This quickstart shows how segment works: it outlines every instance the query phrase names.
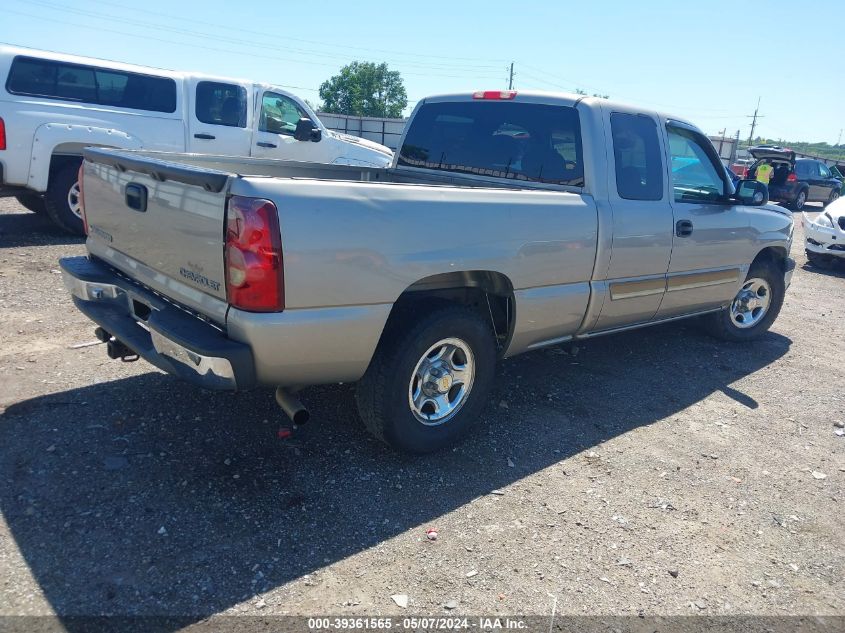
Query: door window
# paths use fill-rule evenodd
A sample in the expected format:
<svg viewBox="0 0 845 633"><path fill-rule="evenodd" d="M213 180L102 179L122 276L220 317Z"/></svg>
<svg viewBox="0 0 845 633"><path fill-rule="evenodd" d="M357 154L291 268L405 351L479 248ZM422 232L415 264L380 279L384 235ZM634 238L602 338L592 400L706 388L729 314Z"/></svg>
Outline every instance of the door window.
<svg viewBox="0 0 845 633"><path fill-rule="evenodd" d="M701 134L685 128L669 125L667 128L671 162L672 181L675 202L720 202L725 198L727 186L725 172L709 140Z"/></svg>
<svg viewBox="0 0 845 633"><path fill-rule="evenodd" d="M659 200L663 198L663 170L656 122L648 116L619 113L611 113L611 127L613 141L617 191L621 198L632 200Z"/></svg>
<svg viewBox="0 0 845 633"><path fill-rule="evenodd" d="M202 81L197 84L196 91L196 117L200 122L208 124L242 128L246 127L247 97L245 88L239 85L207 81Z"/></svg>
<svg viewBox="0 0 845 633"><path fill-rule="evenodd" d="M832 178L831 177L831 173L827 166L822 163L818 163L821 178L826 179Z"/></svg>
<svg viewBox="0 0 845 633"><path fill-rule="evenodd" d="M310 118L300 106L290 98L280 94L265 91L262 101L262 105L259 123L259 130L272 133L293 136L298 122L302 118Z"/></svg>

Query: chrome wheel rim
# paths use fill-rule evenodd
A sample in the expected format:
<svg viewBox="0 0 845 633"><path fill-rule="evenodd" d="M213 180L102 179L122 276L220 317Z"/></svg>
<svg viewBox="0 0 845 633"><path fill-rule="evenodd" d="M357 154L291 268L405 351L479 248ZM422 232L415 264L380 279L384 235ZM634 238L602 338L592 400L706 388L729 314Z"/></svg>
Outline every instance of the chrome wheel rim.
<svg viewBox="0 0 845 633"><path fill-rule="evenodd" d="M80 204L80 187L78 181L73 184L68 193L67 200L69 209L77 218L82 219Z"/></svg>
<svg viewBox="0 0 845 633"><path fill-rule="evenodd" d="M764 318L768 311L771 301L771 287L766 280L759 278L753 278L745 282L733 301L730 309L732 322L735 327L746 329L754 326Z"/></svg>
<svg viewBox="0 0 845 633"><path fill-rule="evenodd" d="M806 194L803 192L801 192L798 197L796 201L796 207L800 209L803 208L804 205L806 201Z"/></svg>
<svg viewBox="0 0 845 633"><path fill-rule="evenodd" d="M475 371L475 361L473 352L466 342L457 338L446 338L432 345L422 356L415 366L410 379L408 396L410 409L417 420L427 426L437 426L447 422L456 415L466 402L473 386Z"/></svg>

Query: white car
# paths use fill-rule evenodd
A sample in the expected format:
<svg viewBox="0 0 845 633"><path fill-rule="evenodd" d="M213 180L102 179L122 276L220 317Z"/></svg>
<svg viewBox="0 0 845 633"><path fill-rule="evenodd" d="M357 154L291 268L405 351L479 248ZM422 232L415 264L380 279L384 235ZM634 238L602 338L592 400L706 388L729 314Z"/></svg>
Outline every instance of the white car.
<svg viewBox="0 0 845 633"><path fill-rule="evenodd" d="M329 131L304 101L275 85L159 69L0 45L0 196L14 196L31 211L46 211L54 222L70 232L83 234L77 178L83 147L92 146L251 157L367 167L386 167L392 162L393 152L382 144Z"/></svg>
<svg viewBox="0 0 845 633"><path fill-rule="evenodd" d="M807 213L803 212L803 222L805 237L805 248L808 259L812 264L821 268L830 268L837 261L845 261L845 198L840 198L828 206L816 218L811 220Z"/></svg>

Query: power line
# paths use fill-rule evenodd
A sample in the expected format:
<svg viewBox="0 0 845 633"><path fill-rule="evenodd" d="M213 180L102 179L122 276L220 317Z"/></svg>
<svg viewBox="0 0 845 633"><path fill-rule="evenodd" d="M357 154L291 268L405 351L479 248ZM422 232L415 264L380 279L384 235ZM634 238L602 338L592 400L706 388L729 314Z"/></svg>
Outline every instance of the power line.
<svg viewBox="0 0 845 633"><path fill-rule="evenodd" d="M337 64L324 63L305 60L266 55L255 52L247 52L199 44L176 41L171 39L159 38L146 34L142 34L79 23L42 16L35 15L19 11L4 9L5 15L10 13L41 20L59 23L63 25L94 30L101 32L108 32L124 36L132 37L148 41L155 41L224 53L239 55L246 55L271 60L333 68L337 68ZM431 77L438 77L461 79L467 79L466 75L452 75L436 73L420 73L403 71L404 75ZM317 90L311 88L307 90Z"/></svg>
<svg viewBox="0 0 845 633"><path fill-rule="evenodd" d="M34 5L49 9L74 14L81 17L97 19L112 22L118 22L135 26L148 26L158 31L163 31L200 39L204 41L210 40L253 48L257 46L254 39L247 40L225 36L216 35L206 32L138 20L59 5L41 0L27 0L25 4L28 8ZM472 66L435 63L400 61L393 61L392 63L413 67L435 70L446 70L450 72L464 72L474 74L492 72L497 66ZM270 49L283 52L288 52L323 58L348 60L348 54L322 52L309 49L271 44L259 44L262 50Z"/></svg>
<svg viewBox="0 0 845 633"><path fill-rule="evenodd" d="M199 20L192 16L188 17L142 9L137 6L108 0L99 0L99 4L106 4L142 13L184 21L190 19L191 23L201 24L229 31L239 31L253 36L257 35L271 38L275 40L279 40L279 33L273 33L258 31L252 28L248 29ZM401 56L411 57L416 59L421 56L417 53L409 53L401 51L374 48L324 42L294 37L285 34L285 39L295 41L330 47L384 53ZM507 60L501 59L493 59L466 57L456 57L452 55L434 55L426 52L425 57L430 58L435 58L447 60L478 61L487 62L501 62Z"/></svg>

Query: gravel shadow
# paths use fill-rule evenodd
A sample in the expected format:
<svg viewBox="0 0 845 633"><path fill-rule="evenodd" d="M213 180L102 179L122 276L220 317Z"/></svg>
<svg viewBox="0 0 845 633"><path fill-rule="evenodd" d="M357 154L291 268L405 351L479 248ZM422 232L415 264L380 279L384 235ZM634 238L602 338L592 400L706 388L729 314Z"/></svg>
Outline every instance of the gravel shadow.
<svg viewBox="0 0 845 633"><path fill-rule="evenodd" d="M351 385L307 389L302 396L312 409L313 421L288 441L276 437L282 419L269 391L232 394L203 392L157 371L40 397L12 405L0 418L0 506L16 543L53 609L61 617L92 614L188 616L197 620L227 609L244 600L374 546L573 455L640 426L657 423L719 390L748 408L757 402L730 385L784 356L792 341L776 332L741 348L705 337L693 323L673 324L587 342L576 355L570 347L530 353L503 363L494 396L476 432L457 448L422 458L396 455L366 434L356 418ZM71 617L64 625L78 630Z"/></svg>

